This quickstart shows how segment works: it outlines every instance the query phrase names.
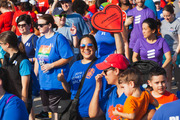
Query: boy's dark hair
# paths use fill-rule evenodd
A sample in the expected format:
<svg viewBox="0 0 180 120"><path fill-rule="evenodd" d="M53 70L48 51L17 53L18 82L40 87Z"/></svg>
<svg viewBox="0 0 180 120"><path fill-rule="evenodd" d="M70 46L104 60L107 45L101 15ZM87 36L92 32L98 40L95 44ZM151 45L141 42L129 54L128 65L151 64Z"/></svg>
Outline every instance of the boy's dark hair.
<svg viewBox="0 0 180 120"><path fill-rule="evenodd" d="M133 67L130 68L121 73L119 77L118 82L119 84L123 83L127 83L131 81L133 81L135 86L134 87L136 88L141 86L142 84L142 80L141 73L137 68Z"/></svg>
<svg viewBox="0 0 180 120"><path fill-rule="evenodd" d="M147 79L151 80L153 76L165 75L163 76L167 77L166 74L166 72L164 68L160 67L155 67L151 69L149 73L149 78Z"/></svg>

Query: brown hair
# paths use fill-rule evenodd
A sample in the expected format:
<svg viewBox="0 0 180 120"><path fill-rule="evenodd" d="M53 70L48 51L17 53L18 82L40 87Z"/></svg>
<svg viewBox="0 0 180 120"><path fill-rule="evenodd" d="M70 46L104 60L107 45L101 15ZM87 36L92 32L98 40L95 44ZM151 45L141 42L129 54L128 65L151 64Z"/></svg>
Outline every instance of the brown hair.
<svg viewBox="0 0 180 120"><path fill-rule="evenodd" d="M6 0L0 0L0 7L6 8L7 9L11 6L10 2L9 2Z"/></svg>
<svg viewBox="0 0 180 120"><path fill-rule="evenodd" d="M38 18L40 19L44 19L48 25L49 23L52 24L52 29L55 28L57 29L59 27L55 24L54 17L53 19L52 15L48 14L44 14Z"/></svg>
<svg viewBox="0 0 180 120"><path fill-rule="evenodd" d="M118 82L119 84L124 83L130 83L128 82L133 81L136 89L138 87L142 84L142 81L141 72L137 69L134 67L132 67L126 70L120 74Z"/></svg>
<svg viewBox="0 0 180 120"><path fill-rule="evenodd" d="M15 33L11 31L6 31L0 34L0 41L2 41L4 43L8 43L10 46L11 47L18 50L23 54L26 54L25 49L25 48L22 42L18 41L17 37Z"/></svg>

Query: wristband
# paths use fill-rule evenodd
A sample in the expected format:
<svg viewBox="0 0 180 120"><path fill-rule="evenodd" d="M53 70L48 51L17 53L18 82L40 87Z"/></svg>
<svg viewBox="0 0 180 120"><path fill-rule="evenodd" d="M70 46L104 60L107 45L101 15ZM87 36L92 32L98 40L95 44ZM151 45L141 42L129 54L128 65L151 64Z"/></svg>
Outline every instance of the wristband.
<svg viewBox="0 0 180 120"><path fill-rule="evenodd" d="M31 59L33 63L33 58L31 58Z"/></svg>
<svg viewBox="0 0 180 120"><path fill-rule="evenodd" d="M76 33L74 34L72 34L72 36L76 36L78 34Z"/></svg>

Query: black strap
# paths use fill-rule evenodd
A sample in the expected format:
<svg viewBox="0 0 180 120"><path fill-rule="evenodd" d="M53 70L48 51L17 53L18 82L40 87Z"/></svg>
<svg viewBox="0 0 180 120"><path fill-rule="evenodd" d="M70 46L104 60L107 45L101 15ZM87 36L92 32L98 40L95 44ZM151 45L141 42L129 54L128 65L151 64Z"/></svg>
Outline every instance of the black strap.
<svg viewBox="0 0 180 120"><path fill-rule="evenodd" d="M78 99L83 85L85 80L86 75L89 69L97 59L96 56L92 61L88 68L84 74L82 78L77 92L75 98Z"/></svg>

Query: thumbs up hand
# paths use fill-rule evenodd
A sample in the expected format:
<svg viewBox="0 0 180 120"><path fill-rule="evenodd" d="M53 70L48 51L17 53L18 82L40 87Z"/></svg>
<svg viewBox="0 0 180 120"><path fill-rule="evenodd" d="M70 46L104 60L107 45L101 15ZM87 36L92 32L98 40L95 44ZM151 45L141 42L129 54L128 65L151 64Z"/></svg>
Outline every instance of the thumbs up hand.
<svg viewBox="0 0 180 120"><path fill-rule="evenodd" d="M64 82L65 81L64 76L63 69L61 69L61 73L59 73L57 77L58 81Z"/></svg>

